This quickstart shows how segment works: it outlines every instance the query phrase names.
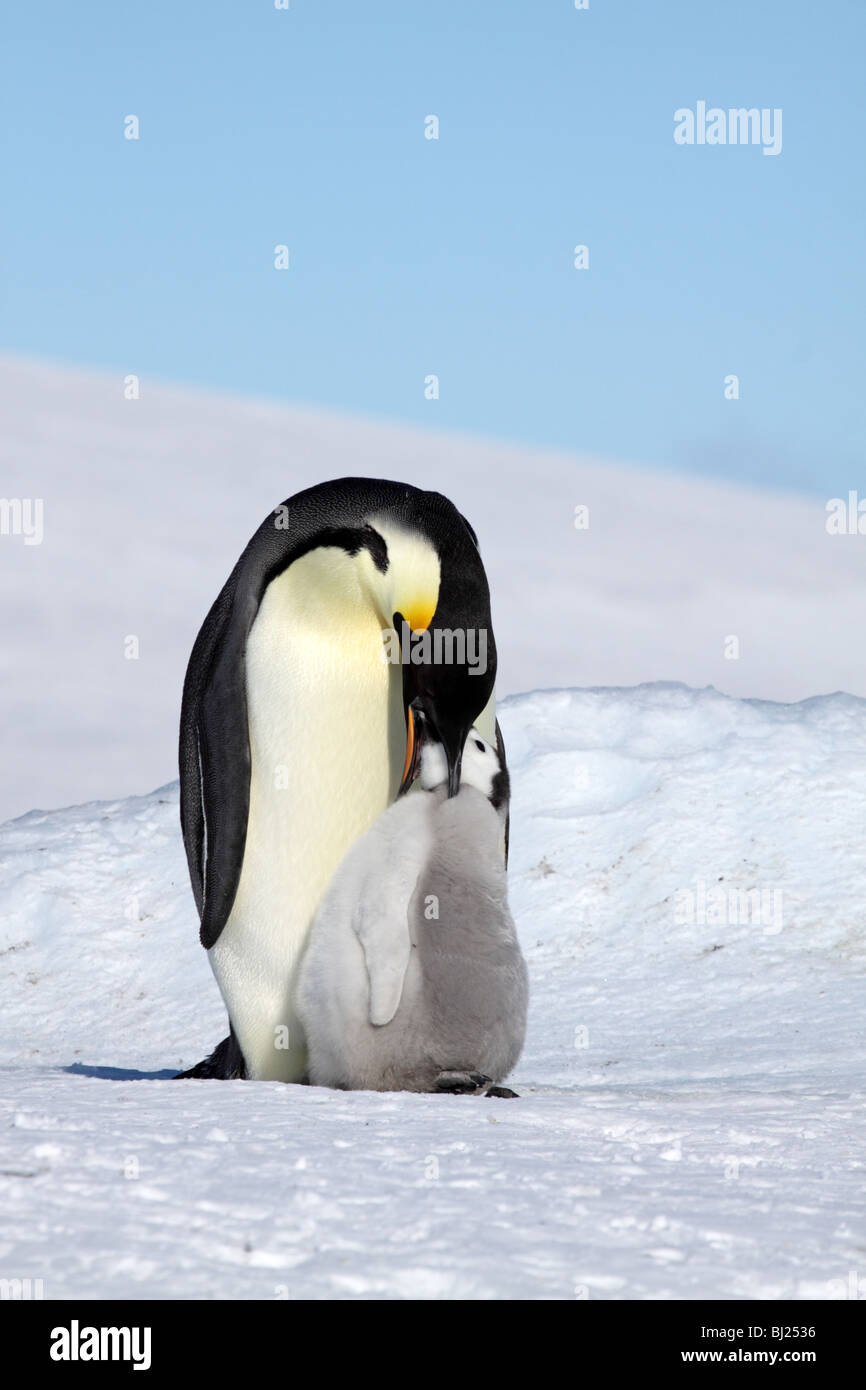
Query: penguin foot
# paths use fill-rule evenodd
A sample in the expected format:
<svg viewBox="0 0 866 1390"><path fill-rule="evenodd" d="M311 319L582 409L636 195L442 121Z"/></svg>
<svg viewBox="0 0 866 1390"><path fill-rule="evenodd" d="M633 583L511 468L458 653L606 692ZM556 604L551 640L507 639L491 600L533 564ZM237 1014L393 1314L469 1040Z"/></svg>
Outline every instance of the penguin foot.
<svg viewBox="0 0 866 1390"><path fill-rule="evenodd" d="M451 1071L444 1071L439 1074L434 1084L434 1091L455 1094L482 1094L491 1082L491 1078L479 1072Z"/></svg>
<svg viewBox="0 0 866 1390"><path fill-rule="evenodd" d="M244 1059L234 1034L232 1033L220 1043L209 1056L192 1068L177 1075L174 1079L246 1079L246 1071Z"/></svg>
<svg viewBox="0 0 866 1390"><path fill-rule="evenodd" d="M486 1090L485 1095L490 1097L509 1098L519 1098L519 1093L507 1087L497 1085L493 1085Z"/></svg>

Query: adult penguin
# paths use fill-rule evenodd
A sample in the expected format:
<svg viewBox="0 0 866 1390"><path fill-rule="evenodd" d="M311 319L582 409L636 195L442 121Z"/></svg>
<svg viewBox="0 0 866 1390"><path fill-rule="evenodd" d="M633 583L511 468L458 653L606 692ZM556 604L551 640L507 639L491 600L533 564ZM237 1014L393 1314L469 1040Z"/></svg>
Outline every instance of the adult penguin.
<svg viewBox="0 0 866 1390"><path fill-rule="evenodd" d="M473 723L488 741L500 743L492 696L496 667L488 585L473 529L445 496L392 481L346 478L317 485L290 498L267 517L248 544L211 609L194 644L184 684L180 737L181 825L204 944L229 1014L230 1034L211 1056L182 1076L300 1081L306 1073L306 1048L293 1003L296 975L310 923L327 884L347 850L409 783L418 769L411 708L416 700L446 755L449 796L458 792L462 749Z"/></svg>

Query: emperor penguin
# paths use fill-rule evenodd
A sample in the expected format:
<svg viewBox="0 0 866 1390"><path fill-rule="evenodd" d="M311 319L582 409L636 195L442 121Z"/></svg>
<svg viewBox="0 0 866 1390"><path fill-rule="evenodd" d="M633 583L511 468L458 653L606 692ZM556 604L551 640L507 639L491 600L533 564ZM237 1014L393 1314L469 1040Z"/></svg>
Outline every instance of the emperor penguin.
<svg viewBox="0 0 866 1390"><path fill-rule="evenodd" d="M387 809L346 855L325 893L313 921L299 977L297 1002L308 1045L310 1083L339 1089L443 1091L515 1095L498 1085L516 1064L524 1041L528 992L527 972L508 905L500 838L508 806L508 776L501 756L472 728L464 747L460 790L452 800L447 797L447 765L441 743L423 741L419 784Z"/></svg>
<svg viewBox="0 0 866 1390"><path fill-rule="evenodd" d="M331 877L349 848L396 798L414 762L414 709L425 719L444 751L449 797L459 790L463 748L471 725L493 744L499 737L493 698L496 658L488 583L474 530L452 503L439 493L391 481L347 477L308 488L273 509L250 540L214 603L195 641L184 682L180 732L180 809L183 836L201 934L229 1016L229 1035L208 1058L181 1076L303 1081L306 1074L306 1042L293 1002L298 968L310 923Z"/></svg>

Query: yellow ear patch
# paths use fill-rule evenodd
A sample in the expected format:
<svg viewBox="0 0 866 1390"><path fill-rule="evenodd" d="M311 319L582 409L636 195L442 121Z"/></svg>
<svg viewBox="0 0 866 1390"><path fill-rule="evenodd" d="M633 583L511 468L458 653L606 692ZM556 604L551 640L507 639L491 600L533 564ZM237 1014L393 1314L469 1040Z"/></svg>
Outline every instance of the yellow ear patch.
<svg viewBox="0 0 866 1390"><path fill-rule="evenodd" d="M422 631L428 628L438 604L441 576L439 556L431 541L417 531L403 529L387 517L370 517L370 523L385 540L390 565L378 584L377 605L385 625L390 625L394 613L401 613L412 631Z"/></svg>
<svg viewBox="0 0 866 1390"><path fill-rule="evenodd" d="M429 626L435 611L436 601L428 599L424 600L419 599L403 608L403 615L412 631L426 630Z"/></svg>

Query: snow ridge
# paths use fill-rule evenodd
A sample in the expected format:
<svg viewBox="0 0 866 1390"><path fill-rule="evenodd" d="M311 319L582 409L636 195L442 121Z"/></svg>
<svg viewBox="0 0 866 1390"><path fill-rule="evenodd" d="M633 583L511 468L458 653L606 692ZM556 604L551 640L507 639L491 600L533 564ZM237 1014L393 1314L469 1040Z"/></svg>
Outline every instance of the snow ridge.
<svg viewBox="0 0 866 1390"><path fill-rule="evenodd" d="M866 701L840 693L785 706L665 683L631 688L547 691L512 697L500 711L513 781L511 901L531 977L527 1048L513 1078L519 1101L334 1092L268 1083L177 1083L167 1078L198 1059L223 1035L223 1009L198 937L178 825L176 784L138 798L29 814L0 828L0 1089L2 1096L0 1277L44 1279L45 1297L587 1298L835 1298L866 1278L862 1260L864 1119L862 1010L866 936L863 910Z"/></svg>

